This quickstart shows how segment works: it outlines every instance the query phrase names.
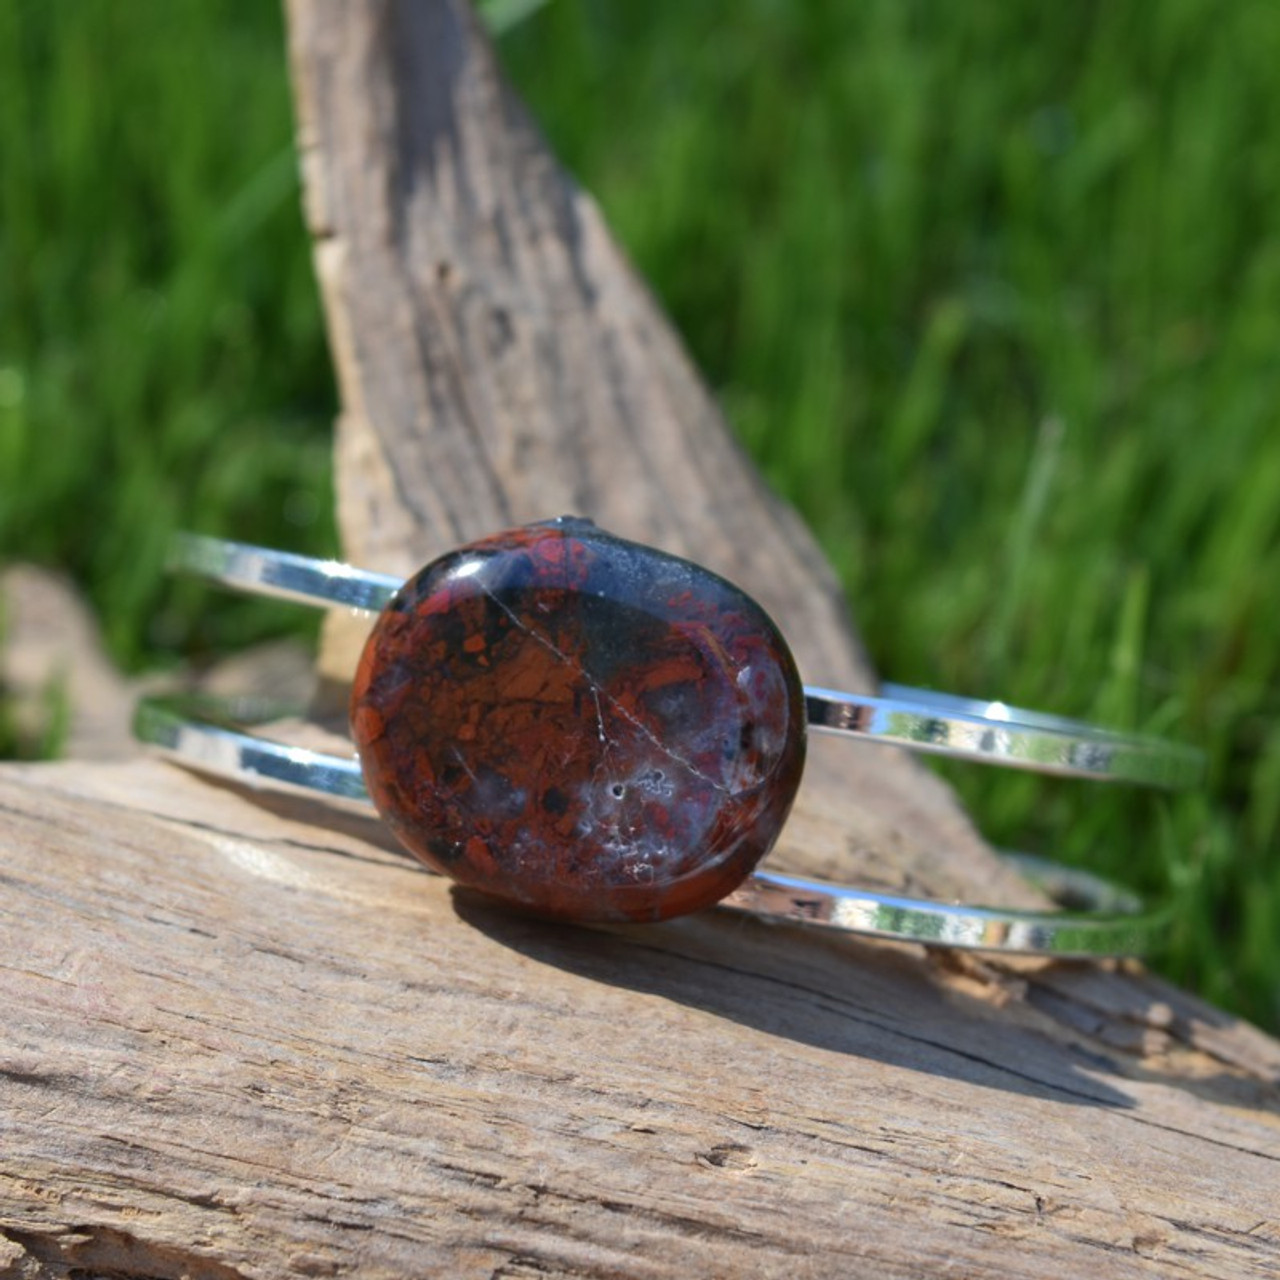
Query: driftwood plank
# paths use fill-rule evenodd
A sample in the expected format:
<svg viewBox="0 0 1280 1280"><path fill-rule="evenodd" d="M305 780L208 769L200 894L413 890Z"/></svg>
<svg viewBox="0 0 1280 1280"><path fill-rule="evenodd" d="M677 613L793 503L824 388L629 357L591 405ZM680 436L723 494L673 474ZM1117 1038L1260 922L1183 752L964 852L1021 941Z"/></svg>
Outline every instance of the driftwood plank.
<svg viewBox="0 0 1280 1280"><path fill-rule="evenodd" d="M493 912L385 848L375 823L334 813L318 823L314 805L216 787L157 762L0 770L4 895L0 902L0 976L7 1003L0 1074L0 1239L10 1241L9 1275L272 1276L291 1274L562 1276L913 1275L1269 1275L1280 1261L1280 1048L1138 973L1029 961L979 978L907 948L826 939L716 913L648 930L580 931ZM1249 1063L1216 1054L1215 1036L1234 1043Z"/></svg>
<svg viewBox="0 0 1280 1280"><path fill-rule="evenodd" d="M767 490L742 454L669 324L606 231L594 202L561 170L507 84L466 0L343 4L291 0L292 53L310 223L344 408L337 434L337 492L346 555L366 567L405 574L461 542L516 524L567 513L589 516L612 531L697 560L750 590L784 627L807 681L866 690L874 683L831 572L802 524ZM924 768L897 752L815 741L797 813L775 857L793 868L948 896L979 892L985 901L1037 901L986 848L946 787ZM364 628L340 619L331 632L324 671L339 681L349 678Z"/></svg>
<svg viewBox="0 0 1280 1280"><path fill-rule="evenodd" d="M505 1276L1262 1276L1280 1273L1280 1045L1130 965L987 960L772 927L717 912L651 929L579 930L511 917L456 892L397 853L376 821L329 805L214 784L153 759L0 768L0 1277ZM593 205L554 164L461 0L290 0L293 55L311 223L345 406L338 436L341 518L350 558L396 572L477 533L569 510L702 561L748 586L785 625L808 677L857 688L871 679L817 548L749 470L658 309L611 242ZM1018 897L944 787L898 754L835 745L818 759L781 853L791 863L885 884L993 899ZM350 673L352 636L333 630L325 660L332 681Z"/></svg>

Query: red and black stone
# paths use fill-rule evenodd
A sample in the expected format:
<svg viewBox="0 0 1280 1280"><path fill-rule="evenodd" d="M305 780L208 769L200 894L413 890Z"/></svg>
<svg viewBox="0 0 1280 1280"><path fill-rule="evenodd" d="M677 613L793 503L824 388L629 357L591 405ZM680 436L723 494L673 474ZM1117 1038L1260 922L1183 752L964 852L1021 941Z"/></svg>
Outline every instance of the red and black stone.
<svg viewBox="0 0 1280 1280"><path fill-rule="evenodd" d="M787 815L803 770L806 713L799 675L783 637L763 610L739 588L688 561L610 535L586 521L567 517L510 531L469 545L431 563L406 583L375 623L358 668L350 719L369 793L400 840L423 861L463 884L551 917L586 921L657 920L707 907L735 888L770 849Z"/></svg>

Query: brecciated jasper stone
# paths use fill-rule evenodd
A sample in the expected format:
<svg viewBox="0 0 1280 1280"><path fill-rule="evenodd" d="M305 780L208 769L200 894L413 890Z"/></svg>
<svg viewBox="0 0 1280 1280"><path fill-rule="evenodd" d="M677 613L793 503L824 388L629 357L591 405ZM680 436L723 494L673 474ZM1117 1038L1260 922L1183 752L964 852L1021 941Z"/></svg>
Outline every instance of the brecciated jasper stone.
<svg viewBox="0 0 1280 1280"><path fill-rule="evenodd" d="M751 598L723 579L685 560L610 535L587 521L567 517L510 531L469 545L432 562L404 585L376 622L359 664L350 716L369 794L400 840L426 863L468 886L552 917L587 921L657 920L711 905L738 885L772 846L791 805L803 767L806 731L803 692L792 656L775 625Z"/></svg>

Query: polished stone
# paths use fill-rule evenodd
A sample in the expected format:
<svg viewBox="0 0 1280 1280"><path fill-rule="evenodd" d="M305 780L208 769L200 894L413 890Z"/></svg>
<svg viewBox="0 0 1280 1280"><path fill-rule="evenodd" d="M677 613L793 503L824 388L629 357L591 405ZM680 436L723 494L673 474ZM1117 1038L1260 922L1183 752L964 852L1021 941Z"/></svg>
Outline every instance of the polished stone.
<svg viewBox="0 0 1280 1280"><path fill-rule="evenodd" d="M776 626L750 597L723 579L689 562L610 535L587 521L567 517L502 533L447 554L412 577L378 619L362 656L352 694L351 721L370 795L401 841L429 865L470 887L552 917L579 920L658 920L716 902L741 882L774 843L797 789L805 752L804 697L794 661Z"/></svg>

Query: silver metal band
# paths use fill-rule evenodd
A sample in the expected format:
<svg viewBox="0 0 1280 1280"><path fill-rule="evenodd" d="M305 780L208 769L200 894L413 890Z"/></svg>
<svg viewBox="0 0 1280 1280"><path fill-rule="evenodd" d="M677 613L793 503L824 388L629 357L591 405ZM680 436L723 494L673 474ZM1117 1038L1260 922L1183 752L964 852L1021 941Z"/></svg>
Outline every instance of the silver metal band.
<svg viewBox="0 0 1280 1280"><path fill-rule="evenodd" d="M1057 901L1070 905L1068 910L1045 913L929 901L889 895L759 869L719 904L723 907L775 920L816 925L841 931L950 947L1069 957L1145 954L1167 921L1167 912L1145 909L1139 898L1097 877L1021 855L1008 855ZM136 736L182 762L253 785L276 785L369 805L358 758L330 755L285 744L191 715L182 702L152 698L140 703L134 726Z"/></svg>
<svg viewBox="0 0 1280 1280"><path fill-rule="evenodd" d="M1194 784L1200 777L1203 766L1200 752L1161 740L1115 733L1070 719L1017 708L998 701L975 700L887 683L878 696L850 694L814 686L804 688L810 728L939 755L1059 775L1173 788ZM345 565L217 539L189 536L178 541L170 565L230 587L312 605L339 606L374 612L383 608L402 584L402 580Z"/></svg>

